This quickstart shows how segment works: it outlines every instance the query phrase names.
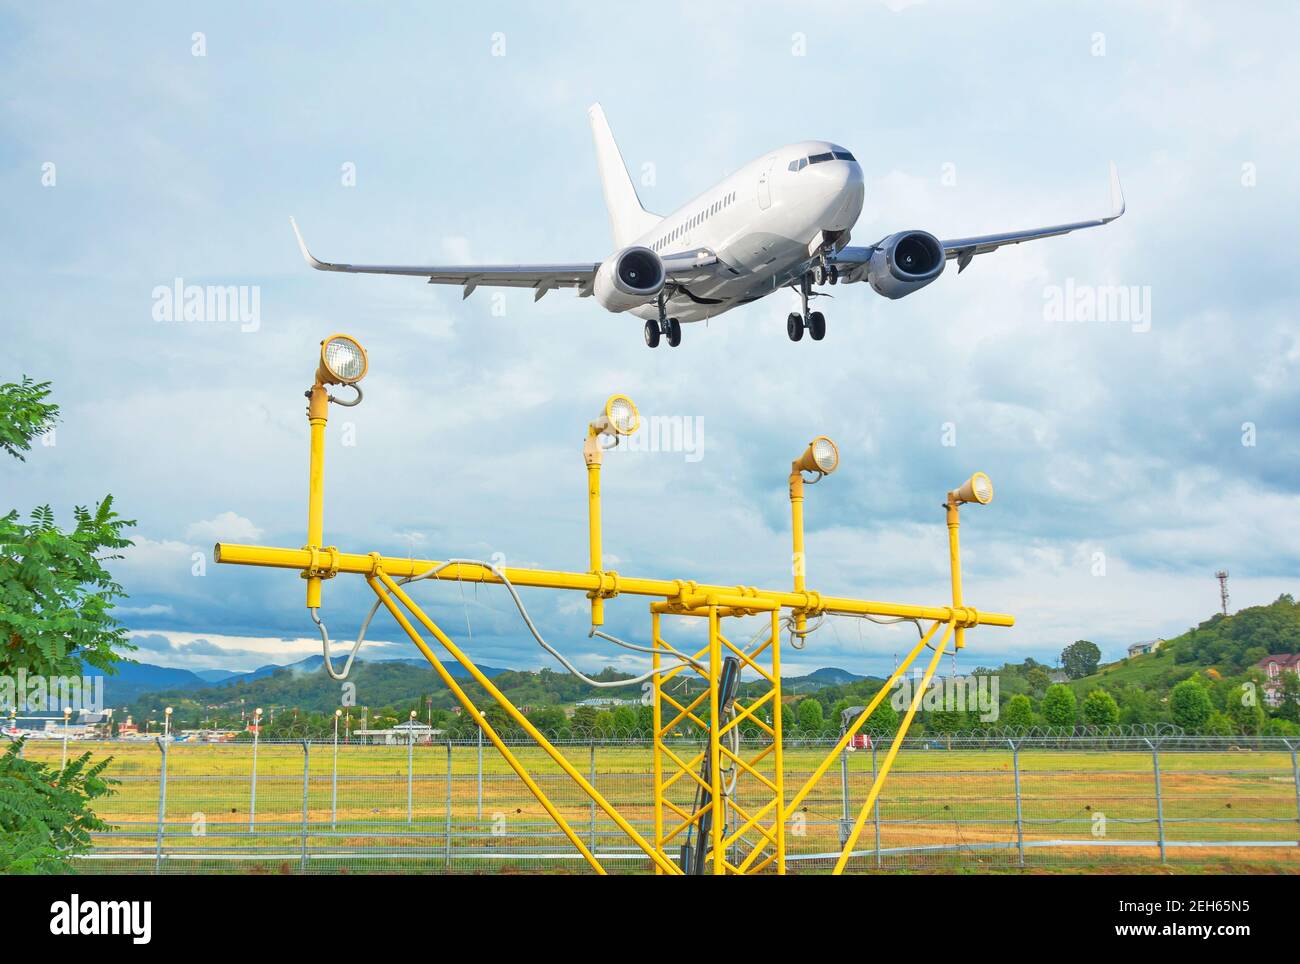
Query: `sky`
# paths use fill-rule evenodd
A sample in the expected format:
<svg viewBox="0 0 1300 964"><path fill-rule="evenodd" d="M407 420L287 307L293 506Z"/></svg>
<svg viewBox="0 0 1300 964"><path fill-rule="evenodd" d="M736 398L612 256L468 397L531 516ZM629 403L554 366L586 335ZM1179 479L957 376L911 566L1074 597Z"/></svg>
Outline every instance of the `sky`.
<svg viewBox="0 0 1300 964"><path fill-rule="evenodd" d="M1217 569L1228 569L1234 610L1300 589L1298 283L1294 254L1300 131L1292 101L1300 76L1291 45L1300 16L1285 4L889 2L608 5L118 4L0 5L0 328L7 338L0 380L50 379L63 419L25 461L0 463L0 510L52 504L61 519L112 492L136 543L111 569L130 595L118 609L144 663L243 670L320 651L297 573L214 564L216 540L299 547L306 541L307 427L303 411L321 337L344 330L367 345L371 367L360 407L331 410L326 473L326 542L350 551L578 570L587 568L582 435L610 392L629 393L644 413L698 427L698 450L616 452L604 468L606 566L628 575L783 588L791 583L787 467L815 434L838 441L842 467L807 492L808 585L824 593L939 606L949 600L943 494L977 469L994 479L994 503L962 513L966 603L1017 616L1015 628L971 631L958 670L1033 657L1051 664L1070 641L1089 638L1114 659L1132 642L1181 633L1218 609ZM685 330L681 348L647 350L639 321L567 292L462 293L415 279L319 274L303 264L287 220L294 215L318 257L341 261L426 263L599 261L613 253L585 111L602 102L646 208L663 214L779 144L820 137L850 147L862 164L868 193L855 244L911 228L957 238L1107 214L1107 162L1119 165L1129 213L1108 227L1000 250L902 300L887 302L863 284L832 289L825 342L786 340L786 292ZM556 665L527 636L503 589L449 583L417 590L435 619L483 663L522 669ZM787 674L836 665L862 674L888 671L915 631L839 619L784 656ZM641 667L640 658L590 638L582 595L528 591L523 597L544 635L584 669ZM247 320L169 318L164 293L177 284L236 286L250 299ZM323 616L334 638L351 640L371 602L359 578L327 582ZM1131 293L1140 316L1091 318L1052 307L1107 288ZM645 599L609 602L607 631L644 644L650 631ZM378 617L363 657L415 656L394 622ZM671 639L699 639L699 625L672 624Z"/></svg>

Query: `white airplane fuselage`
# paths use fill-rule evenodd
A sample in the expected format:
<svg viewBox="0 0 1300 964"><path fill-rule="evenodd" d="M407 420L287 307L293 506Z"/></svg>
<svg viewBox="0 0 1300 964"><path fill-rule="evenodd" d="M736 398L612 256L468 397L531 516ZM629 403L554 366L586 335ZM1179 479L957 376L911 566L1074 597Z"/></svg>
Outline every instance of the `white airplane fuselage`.
<svg viewBox="0 0 1300 964"><path fill-rule="evenodd" d="M671 214L633 241L664 256L705 248L715 252L720 263L707 279L688 285L688 293L676 293L666 301L666 313L684 323L704 320L772 293L804 275L823 236L842 232L845 239L860 215L864 200L864 178L857 160L835 158L790 169L791 163L826 154L847 154L843 147L824 141L804 141L782 147L751 162ZM658 317L658 306L654 302L631 309L631 313L648 321Z"/></svg>

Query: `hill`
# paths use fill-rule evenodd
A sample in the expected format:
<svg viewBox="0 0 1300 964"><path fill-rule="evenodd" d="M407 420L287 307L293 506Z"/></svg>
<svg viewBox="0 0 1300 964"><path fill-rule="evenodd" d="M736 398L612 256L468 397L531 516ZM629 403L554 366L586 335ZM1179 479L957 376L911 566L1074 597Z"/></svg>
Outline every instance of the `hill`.
<svg viewBox="0 0 1300 964"><path fill-rule="evenodd" d="M1268 605L1247 608L1226 616L1218 613L1181 635L1167 641L1154 652L1101 666L1096 673L1072 682L1071 686L1082 694L1100 683L1109 688L1126 686L1141 687L1164 693L1181 681L1197 673L1212 672L1222 678L1240 676L1269 654L1300 652L1300 607L1289 594Z"/></svg>

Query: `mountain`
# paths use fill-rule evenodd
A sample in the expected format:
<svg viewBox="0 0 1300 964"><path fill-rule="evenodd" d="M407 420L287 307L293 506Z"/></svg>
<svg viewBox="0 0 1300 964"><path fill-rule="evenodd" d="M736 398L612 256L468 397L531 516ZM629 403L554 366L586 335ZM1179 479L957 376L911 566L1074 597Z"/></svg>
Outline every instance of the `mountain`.
<svg viewBox="0 0 1300 964"><path fill-rule="evenodd" d="M805 676L791 679L790 682L804 682L832 686L845 685L875 678L856 674L840 668L832 667L822 667Z"/></svg>
<svg viewBox="0 0 1300 964"><path fill-rule="evenodd" d="M192 671L158 666L145 663L119 663L115 675L104 674L104 705L111 707L122 706L137 701L144 693L161 690L176 691L187 691L207 687L210 683Z"/></svg>
<svg viewBox="0 0 1300 964"><path fill-rule="evenodd" d="M217 683L238 675L238 672L216 669L194 671L196 676L209 683Z"/></svg>

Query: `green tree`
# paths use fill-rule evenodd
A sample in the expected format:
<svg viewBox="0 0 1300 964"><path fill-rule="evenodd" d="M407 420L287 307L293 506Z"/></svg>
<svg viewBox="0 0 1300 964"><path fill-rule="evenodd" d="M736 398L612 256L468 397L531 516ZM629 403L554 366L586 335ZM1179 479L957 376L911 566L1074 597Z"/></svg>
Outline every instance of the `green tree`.
<svg viewBox="0 0 1300 964"><path fill-rule="evenodd" d="M1024 730L1030 728L1033 724L1033 709L1029 697L1023 694L1019 694L1012 697L1007 703L1001 714L1001 725L1016 730Z"/></svg>
<svg viewBox="0 0 1300 964"><path fill-rule="evenodd" d="M1119 723L1120 711L1117 702L1108 692L1100 688L1094 688L1086 694L1082 707L1082 714L1086 723L1095 726L1107 726Z"/></svg>
<svg viewBox="0 0 1300 964"><path fill-rule="evenodd" d="M594 734L597 722L598 712L594 706L577 706L571 718L572 726L575 736L584 737Z"/></svg>
<svg viewBox="0 0 1300 964"><path fill-rule="evenodd" d="M132 649L112 612L115 601L125 595L102 565L131 543L122 533L134 523L119 518L108 495L92 510L77 506L71 532L60 529L48 504L32 511L29 523L20 522L16 509L0 518L0 675L12 676L19 668L38 676L79 675L86 664L111 673L123 650ZM66 869L66 858L90 848L89 832L110 829L89 810L90 801L113 791L102 774L112 758L93 763L85 753L58 770L20 758L21 742L14 743L0 757L0 872L55 872ZM58 407L49 402L49 383L36 383L24 376L20 382L0 385L0 449L22 461L35 438L59 420Z"/></svg>
<svg viewBox="0 0 1300 964"><path fill-rule="evenodd" d="M1236 729L1232 721L1225 713L1218 711L1212 711L1208 718L1203 730L1205 734L1214 736L1229 737L1236 734Z"/></svg>
<svg viewBox="0 0 1300 964"><path fill-rule="evenodd" d="M0 874L47 874L67 872L67 857L91 850L90 833L112 829L89 809L90 801L111 794L111 781L101 776L112 758L90 763L90 752L74 758L61 770L20 757L21 740L8 746L0 756Z"/></svg>
<svg viewBox="0 0 1300 964"><path fill-rule="evenodd" d="M633 736L637 728L637 720L636 713L627 706L619 706L613 713L614 734L621 738Z"/></svg>
<svg viewBox="0 0 1300 964"><path fill-rule="evenodd" d="M1047 689L1040 706L1043 717L1050 727L1074 727L1076 712L1076 698L1074 692L1065 684L1054 684Z"/></svg>
<svg viewBox="0 0 1300 964"><path fill-rule="evenodd" d="M1050 677L1044 668L1036 664L1025 671L1025 677L1029 687L1031 695L1041 699L1050 685Z"/></svg>
<svg viewBox="0 0 1300 964"><path fill-rule="evenodd" d="M900 723L900 715L887 697L875 709L865 725L863 730L874 735L888 735L896 732Z"/></svg>
<svg viewBox="0 0 1300 964"><path fill-rule="evenodd" d="M793 736L798 728L798 722L794 706L790 703L783 703L781 707L783 736Z"/></svg>
<svg viewBox="0 0 1300 964"><path fill-rule="evenodd" d="M1200 733L1207 723L1212 709L1211 701L1199 677L1194 676L1177 684L1172 690L1169 702L1173 722L1186 731L1192 733Z"/></svg>
<svg viewBox="0 0 1300 964"><path fill-rule="evenodd" d="M1101 653L1098 647L1090 641L1084 640L1078 640L1063 649L1060 656L1061 665L1071 680L1079 679L1092 674L1096 672L1101 657Z"/></svg>
<svg viewBox="0 0 1300 964"><path fill-rule="evenodd" d="M814 699L804 699L798 703L798 724L801 731L805 734L819 734L823 728L824 718L824 711L820 702Z"/></svg>

